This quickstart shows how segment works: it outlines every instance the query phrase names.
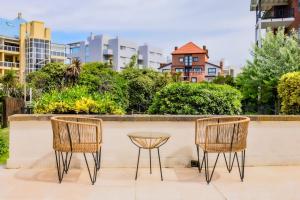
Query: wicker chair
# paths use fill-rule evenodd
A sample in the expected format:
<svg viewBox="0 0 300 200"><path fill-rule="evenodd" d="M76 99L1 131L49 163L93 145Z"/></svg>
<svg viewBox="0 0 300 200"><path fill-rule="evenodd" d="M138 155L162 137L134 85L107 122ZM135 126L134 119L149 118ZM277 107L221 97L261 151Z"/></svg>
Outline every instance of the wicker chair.
<svg viewBox="0 0 300 200"><path fill-rule="evenodd" d="M64 174L67 174L68 172L73 153L83 153L84 157L92 184L96 183L97 173L100 168L101 157L102 135L102 120L100 119L79 117L64 117L55 117L51 118L52 127L53 131L53 148L55 152L57 170L58 174L59 183L61 183L63 179ZM94 168L93 175L92 174L87 160L86 153L91 153L93 157Z"/></svg>
<svg viewBox="0 0 300 200"><path fill-rule="evenodd" d="M197 148L198 166L199 172L200 174L204 163L206 181L209 184L211 180L220 154L223 153L227 169L231 173L233 165L236 159L241 180L242 182L244 178L245 154L247 137L248 131L248 127L250 120L248 117L231 116L233 117L216 117L199 119L196 121L195 138L195 143ZM209 173L208 160L208 153L217 153L217 157L215 162L211 174ZM203 151L203 159L200 165L199 152L200 147ZM241 164L238 156L238 152L241 152ZM226 158L226 153L229 154L229 159Z"/></svg>

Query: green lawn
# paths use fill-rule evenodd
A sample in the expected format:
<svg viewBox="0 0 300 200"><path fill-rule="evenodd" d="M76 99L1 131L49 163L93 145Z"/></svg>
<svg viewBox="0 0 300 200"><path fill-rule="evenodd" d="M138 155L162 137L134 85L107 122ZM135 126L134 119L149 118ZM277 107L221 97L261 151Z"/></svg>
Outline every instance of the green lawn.
<svg viewBox="0 0 300 200"><path fill-rule="evenodd" d="M9 133L8 128L3 128L5 129L0 129L0 138L3 138L3 140L7 145L8 143L9 137ZM5 155L0 155L0 165L3 164L5 164L7 159L8 159L8 153L3 154Z"/></svg>

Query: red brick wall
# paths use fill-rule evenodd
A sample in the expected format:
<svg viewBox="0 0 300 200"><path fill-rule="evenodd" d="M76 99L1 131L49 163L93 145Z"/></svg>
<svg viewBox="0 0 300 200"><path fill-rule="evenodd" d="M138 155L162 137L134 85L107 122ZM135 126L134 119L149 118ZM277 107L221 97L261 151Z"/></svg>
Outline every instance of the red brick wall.
<svg viewBox="0 0 300 200"><path fill-rule="evenodd" d="M197 82L201 82L205 80L205 67L206 55L204 54L192 54L192 57L198 57L198 62L193 62L192 65L192 69L197 66L202 68L202 73L196 73L190 72L190 76L188 81L191 81L193 76L197 78ZM183 55L172 55L172 73L175 73L175 69L177 68L181 68L184 69L185 67L184 62L181 63L179 60L179 58L184 58L185 54L181 54ZM184 72L183 71L182 76L184 76Z"/></svg>
<svg viewBox="0 0 300 200"><path fill-rule="evenodd" d="M300 26L300 13L298 7L298 0L290 0L290 4L292 8L294 8L295 21L291 24L289 28L291 29L294 28L297 32L298 30L298 29Z"/></svg>

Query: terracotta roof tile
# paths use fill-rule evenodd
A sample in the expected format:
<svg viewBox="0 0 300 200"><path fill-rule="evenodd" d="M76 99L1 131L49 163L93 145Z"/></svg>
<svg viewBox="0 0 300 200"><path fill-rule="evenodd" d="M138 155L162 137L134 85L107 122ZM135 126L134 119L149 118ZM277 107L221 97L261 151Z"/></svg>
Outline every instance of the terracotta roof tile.
<svg viewBox="0 0 300 200"><path fill-rule="evenodd" d="M198 54L203 54L207 53L206 51L198 46L192 42L190 42L188 43L183 46L172 52L172 55L179 54L195 54L200 53Z"/></svg>

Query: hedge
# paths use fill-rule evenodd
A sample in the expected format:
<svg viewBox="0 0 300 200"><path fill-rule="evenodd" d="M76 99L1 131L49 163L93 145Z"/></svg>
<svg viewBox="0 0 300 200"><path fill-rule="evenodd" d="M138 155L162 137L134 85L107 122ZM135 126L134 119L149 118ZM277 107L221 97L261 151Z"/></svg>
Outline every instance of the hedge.
<svg viewBox="0 0 300 200"><path fill-rule="evenodd" d="M278 94L281 99L281 112L284 114L300 114L300 72L294 72L292 73L288 73L282 76L279 82L278 89Z"/></svg>
<svg viewBox="0 0 300 200"><path fill-rule="evenodd" d="M153 102L148 111L151 114L163 114L204 115L210 114L215 115L232 115L241 113L241 102L242 96L240 92L236 89L230 86L226 85L220 85L208 83L172 83L163 88L161 91L157 92L154 98Z"/></svg>

